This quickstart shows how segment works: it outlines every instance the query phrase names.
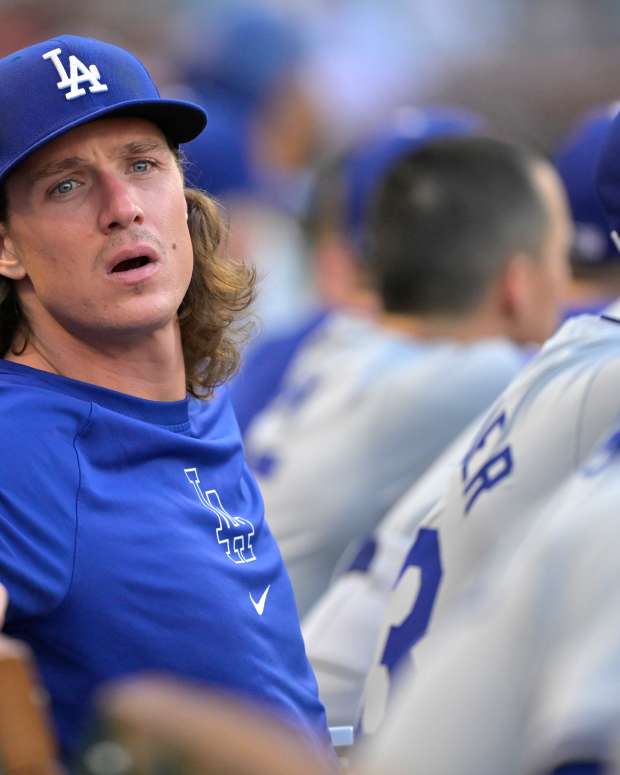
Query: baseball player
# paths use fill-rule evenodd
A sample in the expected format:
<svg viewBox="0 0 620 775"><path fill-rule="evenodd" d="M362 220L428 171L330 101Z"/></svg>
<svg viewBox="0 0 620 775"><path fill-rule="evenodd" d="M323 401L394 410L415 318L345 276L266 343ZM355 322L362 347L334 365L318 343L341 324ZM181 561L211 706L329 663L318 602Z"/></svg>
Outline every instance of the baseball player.
<svg viewBox="0 0 620 775"><path fill-rule="evenodd" d="M502 544L517 545L517 536L527 532L540 504L586 459L599 435L617 418L620 408L615 386L620 376L620 327L613 305L600 317L584 315L568 321L502 395L473 432L467 431L418 487L414 487L386 519L351 564L351 571L339 580L303 624L308 652L317 672L322 695L333 723L353 723L360 716L363 731L376 732L384 718L395 678L404 663L416 664L416 648L430 626L441 618L488 557ZM617 225L619 172L615 165L619 128L613 123L599 181L611 226ZM363 701L356 707L369 672Z"/></svg>
<svg viewBox="0 0 620 775"><path fill-rule="evenodd" d="M291 577L301 616L326 589L340 555L351 541L367 533L414 480L418 478L446 446L501 391L523 362L522 351L508 340L523 342L542 339L552 331L566 271L568 217L562 192L551 166L523 151L490 138L439 139L401 157L391 169L379 193L369 225L367 268L385 305L380 326L343 314L330 316L330 322L315 331L289 367L280 396L251 424L245 446L265 496L270 522Z"/></svg>
<svg viewBox="0 0 620 775"><path fill-rule="evenodd" d="M460 609L455 611L419 646L417 675L402 677L390 717L377 737L359 752L363 772L406 773L414 761L416 770L442 775L454 773L541 775L602 775L613 762L618 767L620 629L618 615L620 575L617 508L620 480L620 427L616 427L585 465L529 522L536 525L523 540L517 534L518 551L508 542Z"/></svg>
<svg viewBox="0 0 620 775"><path fill-rule="evenodd" d="M361 242L369 200L384 172L400 155L432 139L479 133L484 125L482 118L472 113L444 106L423 109L401 105L381 129L358 141L354 147L328 160L320 167L303 223L308 249L308 282L319 301L297 324L259 337L244 352L241 368L230 384L231 397L243 436L251 423L280 393L289 368L317 329L329 324L331 313L340 310L365 317L374 316L379 305L377 295L366 280Z"/></svg>
<svg viewBox="0 0 620 775"><path fill-rule="evenodd" d="M340 577L304 621L304 635L331 723L354 723L360 715L359 705L366 678L370 674L361 714L364 731L375 732L382 721L394 679L402 660L415 660L415 648L427 629L499 542L515 534L519 524L527 530L527 517L586 457L599 436L620 413L620 404L613 387L620 374L620 321L583 315L567 322L475 425L466 431L383 520L373 537L363 544L348 571Z"/></svg>
<svg viewBox="0 0 620 775"><path fill-rule="evenodd" d="M599 313L620 294L620 260L618 252L610 236L606 218L595 185L596 165L611 124L618 110L618 102L592 110L579 120L559 145L553 159L567 192L574 225L574 237L570 256L572 276L568 291L568 306L564 313L565 317L586 312Z"/></svg>
<svg viewBox="0 0 620 775"><path fill-rule="evenodd" d="M172 671L177 676L230 689L262 703L317 742L327 739L324 713L304 651L291 587L276 545L264 520L262 498L245 463L236 421L224 389L216 389L233 371L237 356L229 326L252 298L252 272L218 258L219 225L216 206L205 194L184 188L177 145L197 135L207 123L203 110L189 102L162 99L145 67L129 52L98 40L60 35L0 59L0 288L2 468L0 475L0 580L9 594L4 632L30 643L50 699L64 758L70 759L87 718L89 700L102 682L140 671Z"/></svg>

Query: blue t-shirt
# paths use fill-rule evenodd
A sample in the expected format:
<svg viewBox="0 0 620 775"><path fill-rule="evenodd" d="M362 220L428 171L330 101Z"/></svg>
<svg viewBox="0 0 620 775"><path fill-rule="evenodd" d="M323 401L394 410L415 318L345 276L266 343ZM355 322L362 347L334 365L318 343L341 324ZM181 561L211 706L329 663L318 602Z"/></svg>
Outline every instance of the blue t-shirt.
<svg viewBox="0 0 620 775"><path fill-rule="evenodd" d="M170 671L178 676L241 693L271 706L281 717L319 738L327 739L324 713L304 650L291 587L276 544L265 521L261 496L246 466L236 421L225 390L208 402L192 398L175 402L149 401L0 360L0 440L4 444L0 474L0 578L11 596L4 631L31 644L43 682L49 691L54 718L64 757L73 753L82 734L92 693L102 682L140 671Z"/></svg>

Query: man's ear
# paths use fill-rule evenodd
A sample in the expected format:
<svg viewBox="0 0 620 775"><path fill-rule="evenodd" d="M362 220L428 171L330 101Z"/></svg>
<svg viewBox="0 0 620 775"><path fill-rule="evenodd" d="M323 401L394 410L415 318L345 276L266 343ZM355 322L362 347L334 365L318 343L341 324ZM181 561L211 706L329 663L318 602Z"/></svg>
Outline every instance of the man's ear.
<svg viewBox="0 0 620 775"><path fill-rule="evenodd" d="M19 280L24 278L27 273L18 255L13 241L8 234L4 224L0 224L0 275L13 280Z"/></svg>
<svg viewBox="0 0 620 775"><path fill-rule="evenodd" d="M504 315L514 321L518 322L529 313L532 293L533 273L533 260L524 253L516 253L508 259L500 273L499 284L501 303Z"/></svg>

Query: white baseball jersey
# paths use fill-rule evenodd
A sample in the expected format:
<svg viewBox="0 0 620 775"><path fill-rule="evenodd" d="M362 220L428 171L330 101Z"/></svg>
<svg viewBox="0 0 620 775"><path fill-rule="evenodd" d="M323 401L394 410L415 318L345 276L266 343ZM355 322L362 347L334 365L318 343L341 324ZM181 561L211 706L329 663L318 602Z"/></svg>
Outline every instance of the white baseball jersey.
<svg viewBox="0 0 620 775"><path fill-rule="evenodd" d="M363 702L362 729L374 733L382 721L394 676L402 661L412 660L414 648L429 627L451 603L493 550L505 541L515 541L517 529L526 530L536 503L548 497L583 461L600 435L620 414L620 323L604 318L585 316L569 320L504 392L473 433L467 431L385 519L374 535L374 556L365 562L353 562L354 570L340 578L304 622L304 637L330 723L355 723L360 713L359 702L365 676L369 674Z"/></svg>
<svg viewBox="0 0 620 775"><path fill-rule="evenodd" d="M335 313L307 338L288 371L280 394L254 421L247 432L246 449L264 497L269 524L280 546L292 582L301 616L327 587L338 560L349 542L368 533L415 479L424 472L448 443L501 392L524 361L520 349L500 339L464 345L446 341L427 343L392 335L364 320Z"/></svg>
<svg viewBox="0 0 620 775"><path fill-rule="evenodd" d="M319 689L331 725L355 725L358 716L365 682L375 657L376 643L385 614L388 599L411 545L412 531L405 528L389 529L389 524L402 521L418 525L434 506L445 488L448 477L465 454L482 419L478 417L448 447L430 468L398 502L372 535L361 542L352 544L344 554L339 565L342 571L303 620L302 627L307 652L319 683Z"/></svg>
<svg viewBox="0 0 620 775"><path fill-rule="evenodd" d="M570 762L599 762L617 753L620 734L620 425L602 448L541 509L535 508L527 536L498 554L467 600L452 610L418 647L416 674L402 674L392 708L383 729L361 749L364 771L396 774L414 771L436 775L542 775Z"/></svg>

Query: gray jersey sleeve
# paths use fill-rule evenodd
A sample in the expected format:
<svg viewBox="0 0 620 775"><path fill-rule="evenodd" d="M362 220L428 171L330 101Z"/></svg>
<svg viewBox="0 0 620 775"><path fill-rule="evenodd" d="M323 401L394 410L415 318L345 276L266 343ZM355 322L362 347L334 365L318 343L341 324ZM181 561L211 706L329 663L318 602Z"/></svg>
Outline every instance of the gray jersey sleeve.
<svg viewBox="0 0 620 775"><path fill-rule="evenodd" d="M355 724L359 713L363 689L370 668L377 660L377 648L381 646L381 632L388 600L411 544L411 537L435 506L451 474L455 472L480 422L478 417L448 448L425 475L413 486L387 514L370 540L359 547L357 553L303 620L303 631L307 652L316 674L320 693L331 724Z"/></svg>

